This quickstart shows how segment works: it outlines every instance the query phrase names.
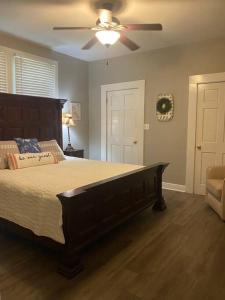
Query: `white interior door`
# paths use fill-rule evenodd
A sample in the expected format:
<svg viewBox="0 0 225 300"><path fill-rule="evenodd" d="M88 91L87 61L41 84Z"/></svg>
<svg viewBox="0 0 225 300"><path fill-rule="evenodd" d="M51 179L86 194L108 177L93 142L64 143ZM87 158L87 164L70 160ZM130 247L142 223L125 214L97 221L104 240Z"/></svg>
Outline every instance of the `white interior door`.
<svg viewBox="0 0 225 300"><path fill-rule="evenodd" d="M140 94L138 89L124 89L126 90L110 91L107 92L107 103L106 107L107 113L107 123L106 121L107 129L106 160L113 162L117 162L135 164L143 164L143 141L144 119L144 108L140 100Z"/></svg>
<svg viewBox="0 0 225 300"><path fill-rule="evenodd" d="M198 194L205 194L206 169L210 166L225 164L225 94L225 82L215 83L199 84L198 87L197 120L195 165L194 192Z"/></svg>

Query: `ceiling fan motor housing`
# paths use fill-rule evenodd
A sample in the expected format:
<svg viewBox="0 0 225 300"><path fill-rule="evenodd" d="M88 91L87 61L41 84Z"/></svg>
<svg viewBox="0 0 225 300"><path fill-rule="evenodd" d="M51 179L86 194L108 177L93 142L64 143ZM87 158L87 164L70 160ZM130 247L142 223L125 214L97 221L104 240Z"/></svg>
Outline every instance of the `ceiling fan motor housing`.
<svg viewBox="0 0 225 300"><path fill-rule="evenodd" d="M97 26L102 25L100 24L107 26L105 25L110 25L110 27L118 27L116 26L120 25L120 23L119 19L115 18L117 17L112 17L112 19L110 23L102 23L99 17L96 22L96 24Z"/></svg>

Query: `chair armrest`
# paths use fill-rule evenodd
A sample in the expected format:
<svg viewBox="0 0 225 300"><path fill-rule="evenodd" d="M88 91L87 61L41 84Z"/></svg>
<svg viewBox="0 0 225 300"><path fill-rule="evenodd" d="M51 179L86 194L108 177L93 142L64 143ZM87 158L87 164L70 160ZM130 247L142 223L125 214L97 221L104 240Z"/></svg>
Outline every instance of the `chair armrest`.
<svg viewBox="0 0 225 300"><path fill-rule="evenodd" d="M208 167L206 173L206 178L209 179L225 179L225 166L215 166L213 167Z"/></svg>

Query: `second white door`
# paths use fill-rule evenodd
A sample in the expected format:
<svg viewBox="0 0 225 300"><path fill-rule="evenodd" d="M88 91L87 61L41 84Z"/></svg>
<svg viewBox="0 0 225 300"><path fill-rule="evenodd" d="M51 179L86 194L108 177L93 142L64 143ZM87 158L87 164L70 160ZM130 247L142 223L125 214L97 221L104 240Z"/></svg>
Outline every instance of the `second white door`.
<svg viewBox="0 0 225 300"><path fill-rule="evenodd" d="M135 164L143 164L143 141L144 119L144 104L140 100L139 94L139 89L124 89L126 90L111 91L107 92L107 161L126 163Z"/></svg>
<svg viewBox="0 0 225 300"><path fill-rule="evenodd" d="M197 194L205 194L206 172L208 167L216 165L225 165L225 82L220 82L216 83L199 84L198 87L197 121L196 142L195 169L194 192Z"/></svg>

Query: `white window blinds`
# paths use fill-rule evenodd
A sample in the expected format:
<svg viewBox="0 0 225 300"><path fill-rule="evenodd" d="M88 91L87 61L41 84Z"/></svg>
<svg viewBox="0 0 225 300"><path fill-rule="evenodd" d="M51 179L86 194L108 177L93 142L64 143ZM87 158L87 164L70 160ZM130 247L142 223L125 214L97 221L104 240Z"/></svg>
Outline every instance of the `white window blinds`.
<svg viewBox="0 0 225 300"><path fill-rule="evenodd" d="M9 83L8 80L8 57L7 52L3 51L0 50L0 92L8 92Z"/></svg>
<svg viewBox="0 0 225 300"><path fill-rule="evenodd" d="M53 62L49 61L34 59L16 54L15 59L15 92L18 94L37 96L50 97L57 97L57 63L53 61Z"/></svg>

